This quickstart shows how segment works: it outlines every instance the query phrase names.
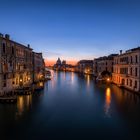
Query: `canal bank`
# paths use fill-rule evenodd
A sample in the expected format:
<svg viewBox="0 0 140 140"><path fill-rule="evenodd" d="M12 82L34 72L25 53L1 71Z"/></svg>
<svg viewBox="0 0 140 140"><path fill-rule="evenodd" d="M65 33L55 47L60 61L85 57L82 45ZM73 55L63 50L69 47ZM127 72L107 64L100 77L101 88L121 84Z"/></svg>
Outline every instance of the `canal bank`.
<svg viewBox="0 0 140 140"><path fill-rule="evenodd" d="M134 139L139 135L138 130L139 132L140 116L140 97L124 89L121 89L114 85L109 85L95 84L91 76L79 76L78 74L71 72L54 72L52 80L45 83L43 91L37 91L35 94L22 96L18 96L17 103L10 105L6 105L0 104L0 123L1 127L0 130L2 139L27 139L25 140L32 139L36 140L39 139L50 139L48 140L57 139L89 139L101 139L105 138L112 139Z"/></svg>

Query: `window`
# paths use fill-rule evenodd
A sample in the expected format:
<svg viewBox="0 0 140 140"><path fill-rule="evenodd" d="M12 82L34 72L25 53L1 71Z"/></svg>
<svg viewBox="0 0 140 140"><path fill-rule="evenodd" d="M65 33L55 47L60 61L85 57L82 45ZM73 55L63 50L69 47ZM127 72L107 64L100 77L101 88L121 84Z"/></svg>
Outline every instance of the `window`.
<svg viewBox="0 0 140 140"><path fill-rule="evenodd" d="M6 51L5 43L3 43L3 53L7 52Z"/></svg>
<svg viewBox="0 0 140 140"><path fill-rule="evenodd" d="M12 61L8 62L10 63L10 67L12 67Z"/></svg>
<svg viewBox="0 0 140 140"><path fill-rule="evenodd" d="M132 68L130 68L130 75L132 75Z"/></svg>
<svg viewBox="0 0 140 140"><path fill-rule="evenodd" d="M127 86L128 84L128 78L127 80Z"/></svg>
<svg viewBox="0 0 140 140"><path fill-rule="evenodd" d="M135 68L135 76L137 76L137 68Z"/></svg>
<svg viewBox="0 0 140 140"><path fill-rule="evenodd" d="M135 81L135 88L137 88L137 81Z"/></svg>
<svg viewBox="0 0 140 140"><path fill-rule="evenodd" d="M3 75L4 80L6 80L6 74Z"/></svg>
<svg viewBox="0 0 140 140"><path fill-rule="evenodd" d="M4 82L3 85L3 87L6 87L6 82Z"/></svg>
<svg viewBox="0 0 140 140"><path fill-rule="evenodd" d="M132 80L130 80L130 87L132 87Z"/></svg>
<svg viewBox="0 0 140 140"><path fill-rule="evenodd" d="M120 74L128 74L128 68L120 68Z"/></svg>
<svg viewBox="0 0 140 140"><path fill-rule="evenodd" d="M138 58L136 54L135 59L137 64L138 62Z"/></svg>
<svg viewBox="0 0 140 140"><path fill-rule="evenodd" d="M133 59L131 55L131 64L133 61Z"/></svg>
<svg viewBox="0 0 140 140"><path fill-rule="evenodd" d="M113 73L113 67L111 68L112 70Z"/></svg>
<svg viewBox="0 0 140 140"><path fill-rule="evenodd" d="M14 54L14 47L12 45L12 54Z"/></svg>

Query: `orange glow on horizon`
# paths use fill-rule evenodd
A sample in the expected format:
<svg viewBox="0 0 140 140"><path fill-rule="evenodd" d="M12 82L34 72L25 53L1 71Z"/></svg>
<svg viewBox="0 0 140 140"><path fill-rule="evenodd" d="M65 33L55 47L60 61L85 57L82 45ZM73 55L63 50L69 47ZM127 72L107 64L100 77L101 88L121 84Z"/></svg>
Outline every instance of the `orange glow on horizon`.
<svg viewBox="0 0 140 140"><path fill-rule="evenodd" d="M48 66L53 66L56 62L58 60L47 60L49 59L45 60L45 65ZM69 60L65 62L68 64L75 65L76 65L77 61L72 60L74 61L70 60Z"/></svg>

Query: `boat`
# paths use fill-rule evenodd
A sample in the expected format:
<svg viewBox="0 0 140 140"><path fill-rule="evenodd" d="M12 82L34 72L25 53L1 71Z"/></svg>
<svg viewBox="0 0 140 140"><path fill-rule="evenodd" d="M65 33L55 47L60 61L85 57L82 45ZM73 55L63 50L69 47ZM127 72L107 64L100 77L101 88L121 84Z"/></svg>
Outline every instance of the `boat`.
<svg viewBox="0 0 140 140"><path fill-rule="evenodd" d="M45 73L45 79L47 80L51 80L51 71L50 70L46 70Z"/></svg>
<svg viewBox="0 0 140 140"><path fill-rule="evenodd" d="M104 77L100 75L100 76L97 77L96 80L98 83L103 83L110 84L111 82L111 78L109 77Z"/></svg>

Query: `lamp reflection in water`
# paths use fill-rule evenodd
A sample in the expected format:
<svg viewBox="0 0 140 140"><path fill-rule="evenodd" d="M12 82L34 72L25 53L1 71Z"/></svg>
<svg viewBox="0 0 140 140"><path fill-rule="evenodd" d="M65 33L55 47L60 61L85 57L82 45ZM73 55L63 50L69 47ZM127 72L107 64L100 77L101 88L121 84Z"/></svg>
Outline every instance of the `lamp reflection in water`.
<svg viewBox="0 0 140 140"><path fill-rule="evenodd" d="M30 109L32 104L32 95L28 95L24 96L19 96L17 100L17 110L16 117L22 116L24 112Z"/></svg>
<svg viewBox="0 0 140 140"><path fill-rule="evenodd" d="M71 72L71 82L73 85L74 81L74 72Z"/></svg>
<svg viewBox="0 0 140 140"><path fill-rule="evenodd" d="M91 83L90 79L90 75L86 75L86 85L87 95L89 95L90 91L89 93L90 87L90 81Z"/></svg>
<svg viewBox="0 0 140 140"><path fill-rule="evenodd" d="M90 85L90 75L87 75L87 87L91 86Z"/></svg>
<svg viewBox="0 0 140 140"><path fill-rule="evenodd" d="M105 98L105 104L104 108L106 116L109 117L110 117L110 111L111 97L111 89L109 87L106 89Z"/></svg>

